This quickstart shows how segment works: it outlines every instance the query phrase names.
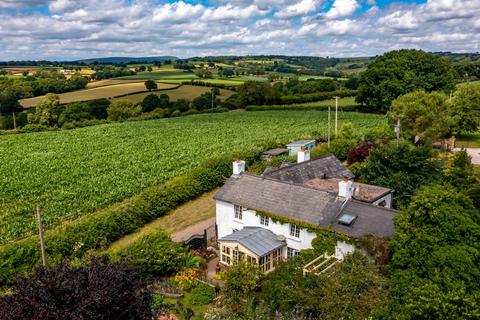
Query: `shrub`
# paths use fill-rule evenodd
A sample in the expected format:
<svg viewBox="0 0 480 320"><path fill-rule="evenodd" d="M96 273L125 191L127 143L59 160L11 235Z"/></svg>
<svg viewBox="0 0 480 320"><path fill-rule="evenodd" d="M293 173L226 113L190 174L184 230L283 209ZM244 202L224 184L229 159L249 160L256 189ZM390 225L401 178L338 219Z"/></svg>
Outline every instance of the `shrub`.
<svg viewBox="0 0 480 320"><path fill-rule="evenodd" d="M12 289L13 294L0 297L0 312L3 319L132 319L151 319L151 312L149 307L151 302L151 293L145 289L145 284L138 276L135 270L128 267L125 263L113 264L105 257L101 258L93 258L87 265L76 268L64 263L46 269L40 268L28 277L17 279Z"/></svg>
<svg viewBox="0 0 480 320"><path fill-rule="evenodd" d="M189 305L194 306L202 305L206 305L212 302L215 297L215 288L212 287L204 284L200 284L195 287L194 287L189 295L187 295L184 302Z"/></svg>
<svg viewBox="0 0 480 320"><path fill-rule="evenodd" d="M368 141L364 141L359 145L349 150L347 156L347 162L348 164L352 164L358 162L362 162L365 160L369 153L371 149L375 147L375 143Z"/></svg>
<svg viewBox="0 0 480 320"><path fill-rule="evenodd" d="M312 149L311 154L312 158L317 158L323 155L329 154L331 153L335 155L339 160L343 161L347 159L348 151L352 148L357 144L357 140L343 139L335 139L330 142L330 148L327 143L323 143L319 145Z"/></svg>
<svg viewBox="0 0 480 320"><path fill-rule="evenodd" d="M34 132L38 132L48 130L48 127L44 125L40 124L35 124L31 123L33 124L28 124L26 125L20 129L18 131L22 133Z"/></svg>
<svg viewBox="0 0 480 320"><path fill-rule="evenodd" d="M142 273L147 275L162 276L172 272L179 264L181 257L186 254L185 249L177 243L173 242L168 234L164 230L159 230L141 237L126 248L115 255L128 257L133 265L142 266Z"/></svg>
<svg viewBox="0 0 480 320"><path fill-rule="evenodd" d="M180 110L177 110L173 111L170 115L170 117L178 117L182 115L181 111Z"/></svg>
<svg viewBox="0 0 480 320"><path fill-rule="evenodd" d="M194 109L190 108L192 109L189 109L189 110L182 113L182 116L184 116L197 114L201 113L198 110Z"/></svg>
<svg viewBox="0 0 480 320"><path fill-rule="evenodd" d="M108 107L107 111L108 115L108 119L114 121L123 121L129 118L135 117L141 114L143 112L139 106L134 106L131 102L124 100L119 100L114 102Z"/></svg>

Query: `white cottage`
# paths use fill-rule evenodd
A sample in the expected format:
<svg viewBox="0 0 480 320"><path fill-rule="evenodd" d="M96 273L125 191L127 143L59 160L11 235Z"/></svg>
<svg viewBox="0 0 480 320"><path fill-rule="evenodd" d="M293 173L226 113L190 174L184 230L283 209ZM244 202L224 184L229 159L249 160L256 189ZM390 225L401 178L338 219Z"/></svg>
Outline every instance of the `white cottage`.
<svg viewBox="0 0 480 320"><path fill-rule="evenodd" d="M393 217L397 211L391 209L392 189L352 182L354 175L332 154L317 159L304 161L277 169L267 169L261 177L244 172L246 163L237 159L233 164L234 173L216 195L216 220L220 250L220 263L229 266L236 260L243 259L258 264L265 273L273 270L279 261L299 254L301 250L312 248L311 242L317 235L300 226L307 224L341 233L351 237L361 237L369 235L383 238L393 236ZM341 260L344 255L354 250L353 245L338 241L336 249L336 257ZM309 159L309 155L301 154L298 159ZM270 217L281 217L282 222ZM301 153L309 150L300 150Z"/></svg>

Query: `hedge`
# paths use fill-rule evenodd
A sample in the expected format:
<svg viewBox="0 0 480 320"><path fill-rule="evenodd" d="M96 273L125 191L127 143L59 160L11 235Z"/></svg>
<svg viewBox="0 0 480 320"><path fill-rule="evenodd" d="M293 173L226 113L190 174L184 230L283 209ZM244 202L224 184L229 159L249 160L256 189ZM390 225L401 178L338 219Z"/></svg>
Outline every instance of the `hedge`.
<svg viewBox="0 0 480 320"><path fill-rule="evenodd" d="M312 105L304 105L290 104L290 105L287 104L283 105L254 105L245 107L246 111L258 111L281 110L328 110L329 106L325 105L318 106ZM361 107L358 105L347 105L341 107L342 111L358 111Z"/></svg>
<svg viewBox="0 0 480 320"><path fill-rule="evenodd" d="M299 94L283 96L281 98L281 104L292 104L310 102L332 99L336 96L341 97L347 97L356 96L358 91L356 90L335 90L337 91L325 92L320 92L308 94Z"/></svg>
<svg viewBox="0 0 480 320"><path fill-rule="evenodd" d="M233 154L214 158L204 163L197 168L184 175L176 177L160 185L147 188L135 195L119 203L53 229L46 231L45 236L47 259L48 263L55 263L65 258L72 259L81 258L88 252L105 248L113 242L130 233L147 223L166 214L176 207L203 194L223 184L225 177L231 176L231 162ZM12 283L15 275L31 271L34 266L38 265L40 258L39 242L37 237L31 237L0 246L0 287ZM235 152L234 156L243 158L248 164L260 158L262 148L253 148L252 150Z"/></svg>

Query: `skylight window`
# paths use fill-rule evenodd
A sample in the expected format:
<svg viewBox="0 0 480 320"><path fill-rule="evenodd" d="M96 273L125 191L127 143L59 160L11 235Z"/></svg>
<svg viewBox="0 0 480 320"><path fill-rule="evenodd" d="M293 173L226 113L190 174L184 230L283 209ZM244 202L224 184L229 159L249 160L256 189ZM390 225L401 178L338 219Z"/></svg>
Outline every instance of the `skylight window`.
<svg viewBox="0 0 480 320"><path fill-rule="evenodd" d="M339 219L338 221L339 223L347 226L351 226L354 223L358 216L355 216L347 214L343 214Z"/></svg>

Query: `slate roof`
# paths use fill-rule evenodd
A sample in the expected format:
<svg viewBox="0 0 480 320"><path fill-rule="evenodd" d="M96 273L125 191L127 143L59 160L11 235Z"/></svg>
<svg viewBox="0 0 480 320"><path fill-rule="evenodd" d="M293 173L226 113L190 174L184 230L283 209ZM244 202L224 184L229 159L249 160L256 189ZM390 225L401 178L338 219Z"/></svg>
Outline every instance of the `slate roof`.
<svg viewBox="0 0 480 320"><path fill-rule="evenodd" d="M323 179L328 178L342 178L347 175L350 178L354 178L354 175L333 155L330 154L316 159L295 164L289 166L265 173L264 176L270 178L286 182L290 182L298 184L302 184L310 180L317 178Z"/></svg>
<svg viewBox="0 0 480 320"><path fill-rule="evenodd" d="M217 241L224 242L236 242L242 245L257 255L257 256L261 257L276 249L280 248L286 245L285 241L278 240L276 235L270 230L259 227L245 227L238 231L233 232L233 233L223 237Z"/></svg>
<svg viewBox="0 0 480 320"><path fill-rule="evenodd" d="M339 211L344 200L339 198L335 194L322 191L312 188L290 183L286 183L268 178L242 173L241 175L233 176L229 179L216 195L215 199L227 202L258 211L263 211L299 221L303 221L317 226L327 227L335 216Z"/></svg>
<svg viewBox="0 0 480 320"><path fill-rule="evenodd" d="M353 188L357 189L353 197L358 200L370 203L374 202L379 199L392 192L391 189L378 186L370 185L361 183L353 182ZM322 190L331 192L338 193L338 183L343 180L337 178L327 179L323 179L315 178L304 183L305 185Z"/></svg>
<svg viewBox="0 0 480 320"><path fill-rule="evenodd" d="M264 152L261 154L268 156L276 156L284 154L288 154L289 150L284 148L274 148L276 149L271 149Z"/></svg>
<svg viewBox="0 0 480 320"><path fill-rule="evenodd" d="M299 140L295 141L290 142L292 143L287 144L287 147L299 147L304 146L308 144L315 143L315 140Z"/></svg>
<svg viewBox="0 0 480 320"><path fill-rule="evenodd" d="M394 232L393 222L393 218L397 212L396 210L382 207L355 200L352 200L347 202L347 203L343 209L337 216L334 223L332 225L333 230L346 234L352 237L360 237L370 235L382 238L387 238L393 236ZM357 216L357 218L351 226L346 226L338 223L338 219L344 214L348 214L353 216Z"/></svg>
<svg viewBox="0 0 480 320"><path fill-rule="evenodd" d="M304 222L324 228L340 232L352 237L360 237L370 235L381 237L390 237L393 233L393 217L397 211L365 203L355 200L350 200L345 203L345 199L337 197L337 194L294 183L275 180L270 178L251 175L246 172L240 175L232 176L225 184L216 195L214 199L227 202L257 211L262 211L297 221ZM351 226L339 225L338 220L344 213L359 216Z"/></svg>

